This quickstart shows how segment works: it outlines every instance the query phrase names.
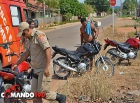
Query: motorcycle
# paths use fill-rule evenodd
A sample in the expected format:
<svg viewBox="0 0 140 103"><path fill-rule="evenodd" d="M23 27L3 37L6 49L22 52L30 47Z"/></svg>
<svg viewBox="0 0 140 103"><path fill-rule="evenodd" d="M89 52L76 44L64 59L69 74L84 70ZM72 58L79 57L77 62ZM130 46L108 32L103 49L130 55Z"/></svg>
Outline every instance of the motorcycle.
<svg viewBox="0 0 140 103"><path fill-rule="evenodd" d="M140 36L137 32L137 28L135 25L134 27L136 30L136 35L135 33L136 37L134 38L130 38L123 43L115 41L116 40L110 40L107 38L108 39L104 39L106 43L104 46L104 51L108 46L112 46L114 48L110 48L109 51L108 49L105 55L106 56L109 58L110 58L111 62L115 65L119 64L122 62L120 61L127 60L128 60L128 64L130 64L130 59L135 59L137 57L138 53L138 52L140 49Z"/></svg>
<svg viewBox="0 0 140 103"><path fill-rule="evenodd" d="M0 69L0 94L3 92L5 93L8 89L9 88L13 86L17 85L16 90L19 90L19 92L30 92L31 90L31 86L30 82L31 78L31 73L33 72L29 72L28 74L28 70L30 66L28 62L26 61L30 61L30 57L29 60L25 61L24 61L20 64L18 66L15 70L14 73L11 68L4 68ZM14 42L8 42L6 43L0 44L1 47L3 47L3 49L9 49L11 44ZM5 102L10 103L8 102L12 103L9 101L10 99L9 97L8 99L4 97L3 99L1 96L1 94L0 96L0 103L7 103ZM7 56L15 56L20 57L15 53L13 52L9 54L4 55ZM5 95L9 95L11 94L7 94Z"/></svg>
<svg viewBox="0 0 140 103"><path fill-rule="evenodd" d="M100 53L101 47L100 43L95 41L94 43L85 43L77 48L76 51L72 51L64 49L65 48L60 48L56 46L53 46L52 48L54 51L52 58L54 58L56 54L58 54L63 55L53 60L53 63L54 73L58 78L63 79L67 79L67 78L71 73L72 71L78 73L76 74L80 75L85 72L89 70L90 70L90 63L92 59L93 58L98 54L101 56L95 61L96 71L101 74L102 73L101 71L102 69L104 73L108 73L107 76L112 76L114 73L114 66L109 59L109 58L106 57L101 55Z"/></svg>

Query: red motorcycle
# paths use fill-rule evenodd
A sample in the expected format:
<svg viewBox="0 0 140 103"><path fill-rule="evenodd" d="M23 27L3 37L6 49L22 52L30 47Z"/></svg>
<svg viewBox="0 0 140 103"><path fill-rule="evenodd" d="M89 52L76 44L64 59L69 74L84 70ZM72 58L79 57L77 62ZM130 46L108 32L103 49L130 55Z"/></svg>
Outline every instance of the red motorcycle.
<svg viewBox="0 0 140 103"><path fill-rule="evenodd" d="M6 90L11 87L15 85L16 85L20 86L16 89L20 89L20 92L29 92L31 90L30 77L32 75L29 75L28 70L30 66L28 62L26 61L23 62L17 66L19 67L14 70L16 71L12 71L12 69L10 68L2 68L1 66L0 72L0 95L1 93L5 92L3 93L5 93ZM6 43L0 44L1 47L3 47L3 49L9 49L10 47L9 45L13 44L11 43L13 42L8 42ZM6 103L6 101L9 102L11 102L4 99L6 99L5 97L3 98L2 99L1 94L0 97L0 103ZM19 57L18 55L13 52L4 56L15 56ZM10 95L9 93L8 95Z"/></svg>
<svg viewBox="0 0 140 103"><path fill-rule="evenodd" d="M112 46L114 48L111 48L106 52L105 57L106 55L109 59L110 57L111 62L115 65L121 63L121 61L126 60L128 60L128 64L130 59L135 59L137 56L138 52L140 49L140 36L137 32L137 30L136 26L134 27L136 30L136 37L134 38L130 38L123 43L115 41L116 40L110 40L107 38L108 39L104 39L106 43L104 46L104 51L108 46Z"/></svg>

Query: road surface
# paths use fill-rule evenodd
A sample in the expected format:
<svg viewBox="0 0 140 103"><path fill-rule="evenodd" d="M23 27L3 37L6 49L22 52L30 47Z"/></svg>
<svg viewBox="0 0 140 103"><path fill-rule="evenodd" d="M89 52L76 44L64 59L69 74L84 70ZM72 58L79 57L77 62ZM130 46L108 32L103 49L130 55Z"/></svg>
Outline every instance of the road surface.
<svg viewBox="0 0 140 103"><path fill-rule="evenodd" d="M52 46L58 45L56 46L60 47L65 48L69 50L75 50L77 47L78 46L80 45L80 28L81 24L80 22L76 25L60 29L55 30L48 32L46 32L47 35L49 39L51 47ZM103 28L107 26L112 25L113 20L112 17L113 16L108 16L103 18L102 18L98 21L101 21L101 25L102 24L100 28ZM116 17L115 18L116 20Z"/></svg>

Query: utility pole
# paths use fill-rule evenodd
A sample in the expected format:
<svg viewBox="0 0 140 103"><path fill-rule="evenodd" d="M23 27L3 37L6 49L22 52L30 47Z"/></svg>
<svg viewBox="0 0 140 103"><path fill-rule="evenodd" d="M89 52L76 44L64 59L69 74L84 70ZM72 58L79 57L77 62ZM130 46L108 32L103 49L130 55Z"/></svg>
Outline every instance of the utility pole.
<svg viewBox="0 0 140 103"><path fill-rule="evenodd" d="M122 6L122 0L120 0L120 16L122 16L122 8L123 4Z"/></svg>
<svg viewBox="0 0 140 103"><path fill-rule="evenodd" d="M137 14L138 16L137 11L137 0L136 1L136 5L135 3L136 7L135 10L136 8L136 21L137 19Z"/></svg>
<svg viewBox="0 0 140 103"><path fill-rule="evenodd" d="M45 17L45 9L46 5L45 7L45 1L43 0L43 9L44 19Z"/></svg>
<svg viewBox="0 0 140 103"><path fill-rule="evenodd" d="M131 18L132 16L132 0L131 0L130 4L131 2Z"/></svg>

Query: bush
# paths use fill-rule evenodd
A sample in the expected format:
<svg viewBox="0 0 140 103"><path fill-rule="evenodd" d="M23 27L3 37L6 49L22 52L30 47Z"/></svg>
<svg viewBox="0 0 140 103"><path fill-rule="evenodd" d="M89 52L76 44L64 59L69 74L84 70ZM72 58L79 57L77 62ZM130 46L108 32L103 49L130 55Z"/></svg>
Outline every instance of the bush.
<svg viewBox="0 0 140 103"><path fill-rule="evenodd" d="M72 17L72 13L67 13L65 14L66 16L66 21L70 21L70 20Z"/></svg>

